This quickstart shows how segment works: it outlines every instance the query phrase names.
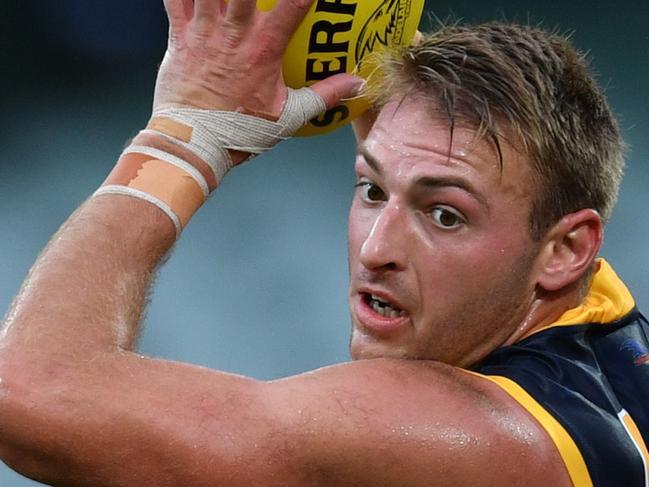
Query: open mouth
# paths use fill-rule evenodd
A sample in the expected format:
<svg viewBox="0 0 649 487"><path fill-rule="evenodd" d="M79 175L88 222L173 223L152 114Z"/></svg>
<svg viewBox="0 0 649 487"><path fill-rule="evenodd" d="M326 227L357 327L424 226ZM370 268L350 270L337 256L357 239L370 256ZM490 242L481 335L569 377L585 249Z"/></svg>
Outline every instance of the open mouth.
<svg viewBox="0 0 649 487"><path fill-rule="evenodd" d="M375 312L381 316L387 318L396 318L405 316L406 312L386 301L373 294L365 293L364 292L363 297L364 302Z"/></svg>

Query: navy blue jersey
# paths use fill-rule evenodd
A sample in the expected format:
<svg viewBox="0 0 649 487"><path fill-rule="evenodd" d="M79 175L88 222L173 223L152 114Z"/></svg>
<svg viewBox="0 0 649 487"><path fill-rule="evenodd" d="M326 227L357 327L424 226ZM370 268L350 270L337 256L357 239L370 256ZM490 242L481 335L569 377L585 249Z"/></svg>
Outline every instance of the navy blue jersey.
<svg viewBox="0 0 649 487"><path fill-rule="evenodd" d="M556 322L532 333L514 345L497 349L475 368L475 372L498 384L534 416L545 429L557 447L574 485L578 487L649 487L649 453L644 439L649 439L649 324L636 307L632 296L608 264L600 259L587 296L581 305L568 311Z"/></svg>

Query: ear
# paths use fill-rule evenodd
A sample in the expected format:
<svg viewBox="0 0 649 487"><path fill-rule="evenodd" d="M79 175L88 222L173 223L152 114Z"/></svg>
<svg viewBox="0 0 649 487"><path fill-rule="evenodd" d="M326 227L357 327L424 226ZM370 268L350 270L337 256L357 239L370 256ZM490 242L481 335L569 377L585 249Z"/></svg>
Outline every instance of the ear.
<svg viewBox="0 0 649 487"><path fill-rule="evenodd" d="M540 256L540 266L537 284L547 291L556 291L579 281L588 271L598 253L602 243L603 233L603 224L600 216L594 209L586 209L566 215L547 232Z"/></svg>

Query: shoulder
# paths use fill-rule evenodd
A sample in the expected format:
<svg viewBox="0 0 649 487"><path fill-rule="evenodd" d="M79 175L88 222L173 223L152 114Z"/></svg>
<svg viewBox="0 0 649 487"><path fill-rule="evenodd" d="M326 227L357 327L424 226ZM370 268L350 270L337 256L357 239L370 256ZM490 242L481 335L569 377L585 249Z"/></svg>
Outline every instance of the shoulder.
<svg viewBox="0 0 649 487"><path fill-rule="evenodd" d="M575 485L644 485L649 456L644 439L649 433L646 406L649 396L649 367L643 364L645 355L649 359L649 345L646 338L647 324L638 310L634 309L611 322L574 323L551 327L527 338L514 345L497 350L476 369L489 380L496 384L527 410L546 431L560 453Z"/></svg>

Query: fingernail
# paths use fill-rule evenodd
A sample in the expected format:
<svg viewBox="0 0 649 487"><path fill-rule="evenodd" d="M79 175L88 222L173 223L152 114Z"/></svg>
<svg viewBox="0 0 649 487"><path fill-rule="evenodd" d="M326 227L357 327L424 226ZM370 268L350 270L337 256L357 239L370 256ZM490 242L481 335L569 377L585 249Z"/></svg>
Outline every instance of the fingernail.
<svg viewBox="0 0 649 487"><path fill-rule="evenodd" d="M363 94L367 86L367 82L365 79L361 78L358 81L354 91L355 96L358 96Z"/></svg>
<svg viewBox="0 0 649 487"><path fill-rule="evenodd" d="M422 32L420 31L416 31L415 35L411 44L413 46L419 46L424 40L424 36Z"/></svg>

